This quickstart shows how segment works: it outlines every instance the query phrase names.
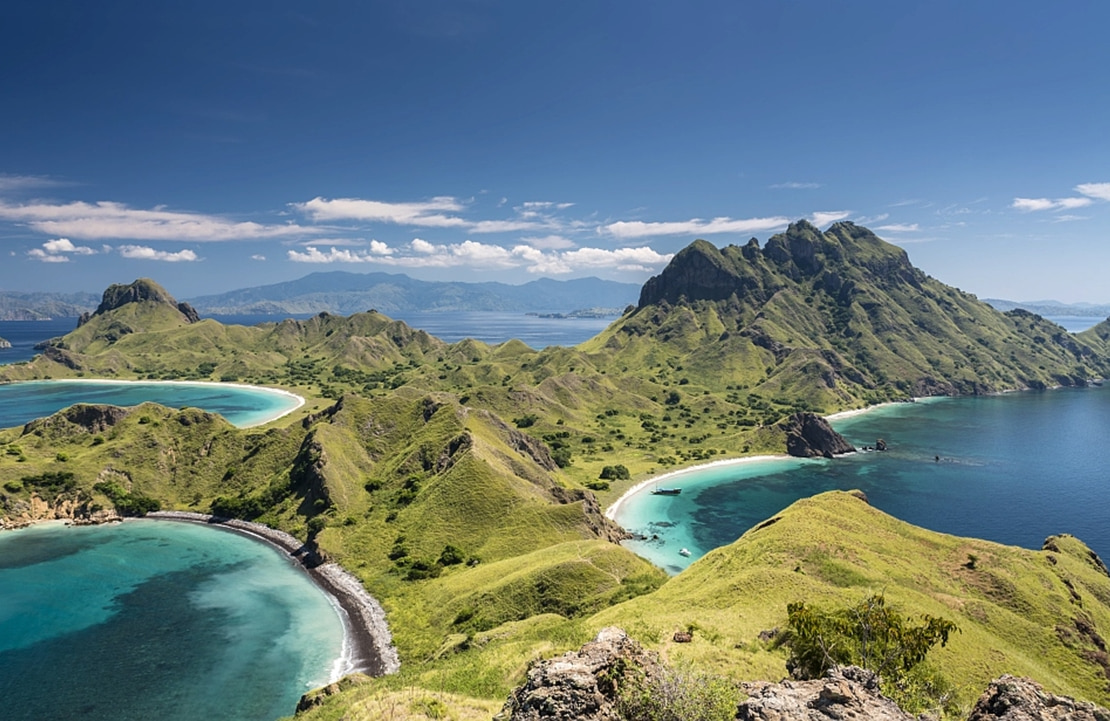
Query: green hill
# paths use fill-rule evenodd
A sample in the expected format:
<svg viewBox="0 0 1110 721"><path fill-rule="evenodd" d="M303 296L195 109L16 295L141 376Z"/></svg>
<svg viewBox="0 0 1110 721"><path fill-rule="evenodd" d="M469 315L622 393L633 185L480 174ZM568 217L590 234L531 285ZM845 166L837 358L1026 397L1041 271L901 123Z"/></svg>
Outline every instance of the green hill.
<svg viewBox="0 0 1110 721"><path fill-rule="evenodd" d="M766 396L800 400L826 410L908 396L981 393L1016 388L1081 384L1110 372L1104 344L1089 342L1038 316L1018 310L1003 314L968 294L934 280L910 264L905 252L853 223L836 223L825 234L801 220L760 248L756 242L720 249L700 240L678 253L665 270L645 284L637 307L583 347L600 366L641 367L667 374L680 365L687 381L716 389L739 385Z"/></svg>

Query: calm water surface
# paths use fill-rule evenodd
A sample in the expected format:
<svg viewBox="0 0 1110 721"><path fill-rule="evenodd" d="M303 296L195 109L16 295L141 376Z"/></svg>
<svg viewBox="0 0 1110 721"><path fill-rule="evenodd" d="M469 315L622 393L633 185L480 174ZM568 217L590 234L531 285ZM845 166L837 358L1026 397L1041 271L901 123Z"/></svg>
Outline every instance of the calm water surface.
<svg viewBox="0 0 1110 721"><path fill-rule="evenodd" d="M861 453L828 461L787 459L694 471L664 483L684 486L682 496L662 497L640 494L621 507L617 520L627 528L659 539L627 544L673 574L711 549L734 542L743 532L800 498L831 490L863 489L875 507L914 524L939 531L1039 549L1046 536L1065 532L1078 536L1100 555L1110 558L1110 461L1104 445L1110 434L1110 387L1017 393L977 398L943 399L890 406L833 423L857 447L885 439L891 449L884 453ZM692 554L687 558L677 554L685 546Z"/></svg>
<svg viewBox="0 0 1110 721"><path fill-rule="evenodd" d="M164 521L130 521L120 525L68 529L54 524L0 534L0 716L7 721L58 719L184 721L198 719L237 719L267 721L292 714L300 694L328 681L342 652L343 625L327 597L281 553L262 543L221 530Z"/></svg>

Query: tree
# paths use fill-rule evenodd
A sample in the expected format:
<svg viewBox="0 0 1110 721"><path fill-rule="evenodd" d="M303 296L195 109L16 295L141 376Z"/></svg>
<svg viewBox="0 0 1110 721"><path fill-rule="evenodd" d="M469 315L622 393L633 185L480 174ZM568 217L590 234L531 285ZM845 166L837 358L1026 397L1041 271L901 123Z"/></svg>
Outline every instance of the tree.
<svg viewBox="0 0 1110 721"><path fill-rule="evenodd" d="M788 604L788 627L782 643L788 646L791 653L786 665L794 676L805 679L819 678L834 665L857 665L877 673L886 682L897 685L904 675L924 660L929 650L938 643L945 646L951 632L958 631L958 626L946 619L923 614L919 625L886 606L884 596L876 593L858 604L844 609L819 610L800 602Z"/></svg>

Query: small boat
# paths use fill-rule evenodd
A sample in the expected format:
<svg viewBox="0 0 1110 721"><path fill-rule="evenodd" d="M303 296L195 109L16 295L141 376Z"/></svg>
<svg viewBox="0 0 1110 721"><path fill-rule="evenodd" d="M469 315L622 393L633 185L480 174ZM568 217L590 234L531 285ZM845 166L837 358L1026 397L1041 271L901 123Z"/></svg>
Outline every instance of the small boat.
<svg viewBox="0 0 1110 721"><path fill-rule="evenodd" d="M652 495L664 495L671 496L680 495L682 488L656 488L652 490Z"/></svg>
<svg viewBox="0 0 1110 721"><path fill-rule="evenodd" d="M679 554L685 557L690 557L691 553L687 548L684 548L680 549Z"/></svg>

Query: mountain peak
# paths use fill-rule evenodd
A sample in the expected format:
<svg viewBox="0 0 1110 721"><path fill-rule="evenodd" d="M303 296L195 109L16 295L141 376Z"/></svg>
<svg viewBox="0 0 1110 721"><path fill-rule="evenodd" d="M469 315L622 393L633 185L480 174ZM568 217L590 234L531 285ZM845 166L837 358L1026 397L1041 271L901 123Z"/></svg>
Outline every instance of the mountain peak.
<svg viewBox="0 0 1110 721"><path fill-rule="evenodd" d="M179 302L154 280L141 278L130 284L113 284L105 290L100 304L94 312L83 314L78 321L79 328L92 318L120 308L130 303L150 302L172 306L182 314L189 324L199 321L199 314L187 303Z"/></svg>

